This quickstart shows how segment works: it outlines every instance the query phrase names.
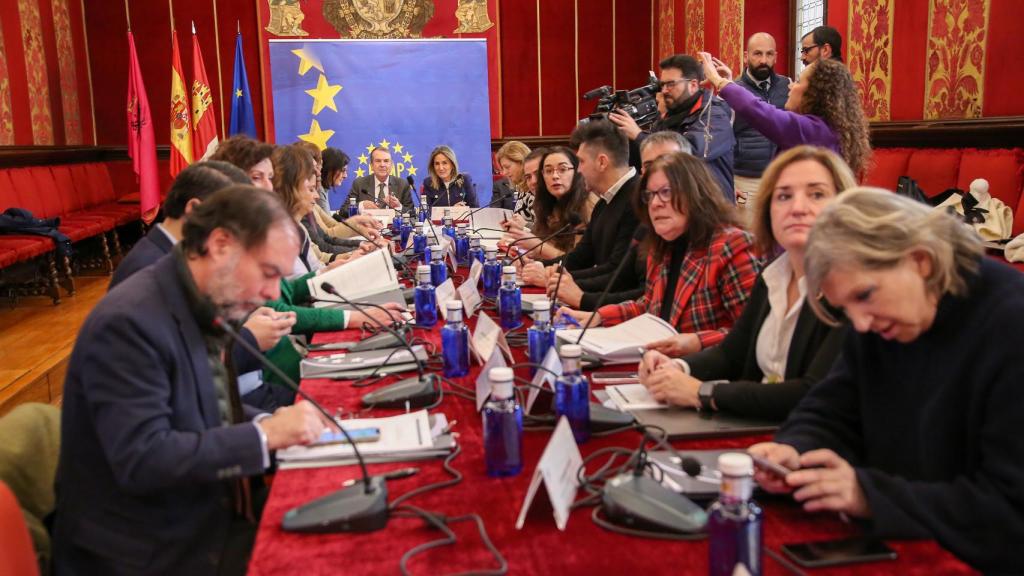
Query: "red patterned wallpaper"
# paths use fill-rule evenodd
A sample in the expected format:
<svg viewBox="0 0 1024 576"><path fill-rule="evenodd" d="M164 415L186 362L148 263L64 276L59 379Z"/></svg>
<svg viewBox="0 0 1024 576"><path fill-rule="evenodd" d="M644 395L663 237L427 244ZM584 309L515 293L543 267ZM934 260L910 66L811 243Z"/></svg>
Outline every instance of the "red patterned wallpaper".
<svg viewBox="0 0 1024 576"><path fill-rule="evenodd" d="M726 63L734 73L738 75L742 69L743 63L743 52L745 48L744 25L744 0L721 0L719 17L720 31L718 57Z"/></svg>
<svg viewBox="0 0 1024 576"><path fill-rule="evenodd" d="M68 0L52 0L57 51L60 74L60 92L63 113L65 140L67 145L83 144L83 138L77 82L76 61L71 21L68 5Z"/></svg>
<svg viewBox="0 0 1024 576"><path fill-rule="evenodd" d="M21 37L24 47L25 64L32 130L32 142L37 145L49 145L54 143L53 128L47 71L47 63L38 0L18 0L21 28Z"/></svg>
<svg viewBox="0 0 1024 576"><path fill-rule="evenodd" d="M926 95L924 114L925 119L972 118L981 117L984 98L984 68L988 34L988 19L990 4L988 0L930 0L929 34L926 63Z"/></svg>
<svg viewBox="0 0 1024 576"><path fill-rule="evenodd" d="M9 73L7 62L6 50L4 46L4 40L2 24L0 27L0 145L13 145L15 142L12 115Z"/></svg>
<svg viewBox="0 0 1024 576"><path fill-rule="evenodd" d="M658 59L659 61L675 53L675 0L658 0L659 9L658 16Z"/></svg>
<svg viewBox="0 0 1024 576"><path fill-rule="evenodd" d="M711 48L705 46L705 11L704 0L685 0L685 39L683 52L692 55L699 51Z"/></svg>
<svg viewBox="0 0 1024 576"><path fill-rule="evenodd" d="M893 11L895 0L850 0L849 11L849 31L847 45L847 63L861 95L866 116L873 121L886 121L890 119L890 101L892 85L892 77Z"/></svg>

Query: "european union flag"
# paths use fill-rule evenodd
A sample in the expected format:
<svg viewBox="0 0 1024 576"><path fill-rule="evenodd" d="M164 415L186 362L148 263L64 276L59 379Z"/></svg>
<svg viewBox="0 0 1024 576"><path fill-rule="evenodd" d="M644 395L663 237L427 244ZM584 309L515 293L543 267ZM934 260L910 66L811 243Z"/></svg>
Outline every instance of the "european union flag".
<svg viewBox="0 0 1024 576"><path fill-rule="evenodd" d="M276 142L282 144L303 140L315 143L322 149L329 146L341 149L350 156L349 179L329 196L335 208L343 201L356 178L370 174L370 154L374 147L382 147L392 152L393 174L403 180L412 175L418 189L428 174L429 153L438 145L449 145L456 154L459 172L469 174L476 185L480 206L491 201L491 147L486 50L486 41L477 39L423 40L331 40L320 41L270 40L270 54Z"/></svg>
<svg viewBox="0 0 1024 576"><path fill-rule="evenodd" d="M229 130L229 135L244 134L256 139L256 128L248 80L243 55L241 34L238 33L236 43L231 112Z"/></svg>

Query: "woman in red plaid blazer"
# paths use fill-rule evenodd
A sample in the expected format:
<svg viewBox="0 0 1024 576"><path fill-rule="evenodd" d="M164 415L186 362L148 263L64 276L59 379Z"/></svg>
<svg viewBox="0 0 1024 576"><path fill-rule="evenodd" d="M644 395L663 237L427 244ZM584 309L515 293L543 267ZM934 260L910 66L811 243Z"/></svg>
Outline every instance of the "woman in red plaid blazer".
<svg viewBox="0 0 1024 576"><path fill-rule="evenodd" d="M689 335L690 348L695 352L720 342L741 313L763 264L754 251L752 235L738 227L733 207L727 204L703 161L689 154L677 153L660 157L651 165L640 182L634 200L641 225L655 232L647 236L648 253L646 289L641 299L601 307L590 325L613 325L646 313L662 317L683 334ZM583 323L589 314L566 310ZM669 285L674 285L669 299L665 298Z"/></svg>

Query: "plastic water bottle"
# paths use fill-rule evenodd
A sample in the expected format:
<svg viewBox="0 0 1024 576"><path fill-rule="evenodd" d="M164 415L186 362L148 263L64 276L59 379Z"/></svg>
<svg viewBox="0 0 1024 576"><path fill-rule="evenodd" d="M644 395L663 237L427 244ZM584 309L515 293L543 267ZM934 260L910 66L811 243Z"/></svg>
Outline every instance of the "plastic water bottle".
<svg viewBox="0 0 1024 576"><path fill-rule="evenodd" d="M469 238L470 246L468 253L468 265L471 267L474 259L483 264L485 263L485 252L481 245L481 238L474 236Z"/></svg>
<svg viewBox="0 0 1024 576"><path fill-rule="evenodd" d="M487 475L493 477L504 477L517 475L522 469L521 449L523 429L523 414L521 406L515 401L513 383L514 377L512 368L501 367L490 369L489 376L492 386L490 398L483 408L483 428L486 470Z"/></svg>
<svg viewBox="0 0 1024 576"><path fill-rule="evenodd" d="M415 317L417 325L427 327L432 327L436 324L438 315L437 305L434 285L431 282L431 267L422 264L417 267L417 276L419 283L415 289L414 293L415 311Z"/></svg>
<svg viewBox="0 0 1024 576"><path fill-rule="evenodd" d="M430 217L430 208L427 202L427 198L425 194L420 194L420 201L417 213L418 222L422 223L428 221Z"/></svg>
<svg viewBox="0 0 1024 576"><path fill-rule="evenodd" d="M450 237L454 241L456 237L456 230L453 224L453 219L451 215L451 210L447 208L444 211L442 223L443 223L442 233Z"/></svg>
<svg viewBox="0 0 1024 576"><path fill-rule="evenodd" d="M546 300L540 300L533 303L533 324L528 330L528 354L530 363L536 365L542 364L549 350L555 343L555 331L550 321L550 302ZM530 366L531 376L535 375L538 369L536 366Z"/></svg>
<svg viewBox="0 0 1024 576"><path fill-rule="evenodd" d="M441 330L443 369L444 376L449 378L465 376L469 370L469 332L463 321L463 306L461 301L455 300L450 300L445 303L447 314L446 324Z"/></svg>
<svg viewBox="0 0 1024 576"><path fill-rule="evenodd" d="M423 230L423 222L417 222L412 241L414 255L417 256L420 262L425 264L429 262L428 240Z"/></svg>
<svg viewBox="0 0 1024 576"><path fill-rule="evenodd" d="M718 468L722 476L719 497L709 509L707 526L709 535L709 574L713 576L730 576L741 563L751 576L759 576L762 572L761 550L762 546L762 528L763 512L759 505L751 499L754 483L753 477L754 471L752 457L743 453L725 453L718 457Z"/></svg>
<svg viewBox="0 0 1024 576"><path fill-rule="evenodd" d="M580 367L581 345L566 344L561 347L560 352L562 363L562 375L555 381L555 401L556 413L558 417L565 416L569 422L574 438L578 444L586 442L590 437L589 390L589 381L582 375Z"/></svg>
<svg viewBox="0 0 1024 576"><path fill-rule="evenodd" d="M351 197L353 198L349 198L348 211L348 217L352 217L358 215L358 207L357 202L355 197Z"/></svg>
<svg viewBox="0 0 1024 576"><path fill-rule="evenodd" d="M485 252L486 258L483 268L482 277L483 295L488 298L493 299L497 297L501 282L502 267L501 263L497 260L497 248L488 247Z"/></svg>
<svg viewBox="0 0 1024 576"><path fill-rule="evenodd" d="M412 214L406 214L402 219L400 233L400 250L404 250L407 246L409 237L412 231Z"/></svg>
<svg viewBox="0 0 1024 576"><path fill-rule="evenodd" d="M396 211L394 216L392 222L391 226L394 237L399 237L401 232L402 226L402 215L400 211Z"/></svg>
<svg viewBox="0 0 1024 576"><path fill-rule="evenodd" d="M467 266L470 264L469 259L470 240L468 234L466 223L460 223L457 228L455 243L456 253L456 260L459 266Z"/></svg>
<svg viewBox="0 0 1024 576"><path fill-rule="evenodd" d="M430 267L432 284L436 287L441 285L447 278L447 270L446 265L443 259L444 254L441 250L439 246L438 246L431 250L430 251Z"/></svg>
<svg viewBox="0 0 1024 576"><path fill-rule="evenodd" d="M510 265L502 268L502 281L499 293L499 300L498 304L500 319L500 326L505 330L510 330L522 325L521 313L522 315L521 291L516 282L516 268Z"/></svg>

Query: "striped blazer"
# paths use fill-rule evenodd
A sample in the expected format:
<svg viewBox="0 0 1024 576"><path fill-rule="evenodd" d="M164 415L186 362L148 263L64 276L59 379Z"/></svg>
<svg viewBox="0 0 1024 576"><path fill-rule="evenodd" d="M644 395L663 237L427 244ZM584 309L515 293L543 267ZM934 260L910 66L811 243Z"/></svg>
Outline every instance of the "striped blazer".
<svg viewBox="0 0 1024 576"><path fill-rule="evenodd" d="M719 343L741 314L757 277L763 267L762 261L754 252L751 235L745 231L731 227L716 231L707 247L691 247L684 256L674 295L675 304L669 322L681 333L696 333L704 349ZM646 288L643 296L637 300L604 306L599 309L603 325L610 326L646 313L660 316L671 258L670 250L657 262L652 255L648 256Z"/></svg>

